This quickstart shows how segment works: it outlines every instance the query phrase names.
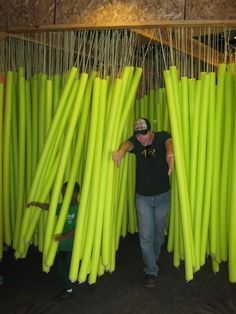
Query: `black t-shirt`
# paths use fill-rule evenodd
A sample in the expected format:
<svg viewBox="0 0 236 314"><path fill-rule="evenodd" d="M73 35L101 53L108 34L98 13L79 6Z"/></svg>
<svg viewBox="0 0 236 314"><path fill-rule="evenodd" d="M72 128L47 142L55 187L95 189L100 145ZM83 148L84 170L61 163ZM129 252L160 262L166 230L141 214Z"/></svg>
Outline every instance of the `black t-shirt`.
<svg viewBox="0 0 236 314"><path fill-rule="evenodd" d="M135 135L129 138L129 141L133 143L134 149L130 152L136 154L136 192L141 195L148 196L152 196L161 194L167 192L170 188L169 178L168 173L168 165L166 161L166 150L165 143L167 139L171 138L171 135L167 132L164 131L160 132L154 132L154 137L153 141L151 145L147 147L143 146L137 139Z"/></svg>

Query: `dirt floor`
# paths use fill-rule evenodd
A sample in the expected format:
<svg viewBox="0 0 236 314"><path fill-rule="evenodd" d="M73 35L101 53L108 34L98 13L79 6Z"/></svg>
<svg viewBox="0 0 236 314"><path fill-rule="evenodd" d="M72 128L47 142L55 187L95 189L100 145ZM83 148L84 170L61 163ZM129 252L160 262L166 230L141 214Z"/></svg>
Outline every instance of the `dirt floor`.
<svg viewBox="0 0 236 314"><path fill-rule="evenodd" d="M141 284L143 277L142 270L143 266L139 248L138 235L130 235L121 241L119 250L117 254L116 269L112 274L108 273L98 278L96 285L92 286L86 284L76 285L75 290L76 294L74 298L61 302L55 301L55 296L63 289L55 268L48 274L43 273L41 269L41 254L32 247L26 259L15 261L12 252L5 252L3 263L4 279L5 283L0 288L0 314L36 314L41 313L56 314L88 314L93 313L100 314L152 314L193 313L197 314L212 313L236 313L236 285L229 283L228 278L227 263L222 264L219 273L214 274L211 269L210 259L199 272L195 274L194 279L186 284L183 265L178 269L174 268L171 256L164 247L159 262L160 270L157 287L153 289L144 289Z"/></svg>

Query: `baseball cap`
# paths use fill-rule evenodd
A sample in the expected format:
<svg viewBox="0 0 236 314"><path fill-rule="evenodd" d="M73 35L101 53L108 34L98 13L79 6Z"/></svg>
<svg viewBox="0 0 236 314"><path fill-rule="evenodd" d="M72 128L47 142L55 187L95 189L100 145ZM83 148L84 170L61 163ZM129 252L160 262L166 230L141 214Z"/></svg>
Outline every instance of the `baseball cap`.
<svg viewBox="0 0 236 314"><path fill-rule="evenodd" d="M135 136L137 134L143 134L143 135L147 134L150 129L151 129L151 125L149 120L145 118L139 118L139 119L135 121L134 126L134 132Z"/></svg>

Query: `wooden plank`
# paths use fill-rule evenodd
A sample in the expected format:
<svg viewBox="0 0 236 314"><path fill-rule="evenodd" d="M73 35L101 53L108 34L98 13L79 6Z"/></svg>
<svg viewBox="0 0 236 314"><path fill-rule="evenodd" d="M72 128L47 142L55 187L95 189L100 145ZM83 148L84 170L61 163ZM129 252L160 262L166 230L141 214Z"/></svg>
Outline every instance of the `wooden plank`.
<svg viewBox="0 0 236 314"><path fill-rule="evenodd" d="M6 39L5 38L9 35L8 34L4 32L0 32L0 40Z"/></svg>
<svg viewBox="0 0 236 314"><path fill-rule="evenodd" d="M39 25L31 27L18 27L0 28L0 31L13 34L19 33L40 32L68 31L71 30L82 30L105 29L143 29L162 28L173 27L171 28L180 27L184 28L199 27L236 27L236 20L191 20L185 21L187 20L178 21L174 20L172 21L156 21L142 22L112 23L103 23L95 25L91 23L81 24L71 24L49 25Z"/></svg>

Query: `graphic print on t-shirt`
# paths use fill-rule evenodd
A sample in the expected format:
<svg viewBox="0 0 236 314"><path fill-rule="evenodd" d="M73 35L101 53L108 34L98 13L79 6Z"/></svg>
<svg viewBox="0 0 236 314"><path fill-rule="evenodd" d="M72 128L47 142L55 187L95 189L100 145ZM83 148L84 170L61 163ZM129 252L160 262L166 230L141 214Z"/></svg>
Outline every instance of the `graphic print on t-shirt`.
<svg viewBox="0 0 236 314"><path fill-rule="evenodd" d="M151 146L149 145L145 147L141 153L142 156L146 158L151 158L156 156L156 150L155 148L151 148Z"/></svg>

